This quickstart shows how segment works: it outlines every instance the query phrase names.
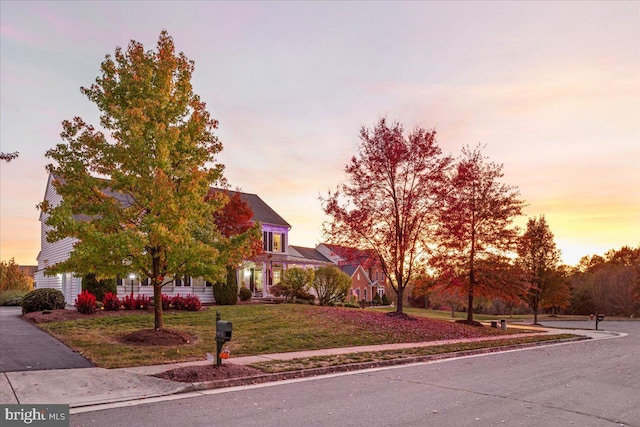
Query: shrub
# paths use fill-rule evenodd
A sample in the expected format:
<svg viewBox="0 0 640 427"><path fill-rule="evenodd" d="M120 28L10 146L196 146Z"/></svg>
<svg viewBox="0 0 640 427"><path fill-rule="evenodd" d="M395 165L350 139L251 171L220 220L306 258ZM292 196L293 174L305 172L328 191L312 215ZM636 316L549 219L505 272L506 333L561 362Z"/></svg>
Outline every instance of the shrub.
<svg viewBox="0 0 640 427"><path fill-rule="evenodd" d="M23 314L43 310L49 310L64 309L66 305L63 293L57 289L47 288L42 288L30 292L23 297L22 304L22 310Z"/></svg>
<svg viewBox="0 0 640 427"><path fill-rule="evenodd" d="M0 293L0 306L20 306L23 298L29 291L23 290L14 289L14 290L5 291Z"/></svg>
<svg viewBox="0 0 640 427"><path fill-rule="evenodd" d="M135 302L135 308L138 309L145 310L150 306L152 301L151 301L150 297L149 297L145 295L137 295L134 302Z"/></svg>
<svg viewBox="0 0 640 427"><path fill-rule="evenodd" d="M202 305L200 299L194 294L188 294L184 299L184 310L191 311L198 311L201 309Z"/></svg>
<svg viewBox="0 0 640 427"><path fill-rule="evenodd" d="M172 298L169 296L165 294L163 294L161 295L162 303L162 309L165 310L169 310L171 307L172 302Z"/></svg>
<svg viewBox="0 0 640 427"><path fill-rule="evenodd" d="M131 295L126 295L122 301L122 306L123 306L125 310L135 310L136 308L136 302L134 297L133 299Z"/></svg>
<svg viewBox="0 0 640 427"><path fill-rule="evenodd" d="M374 305L381 305L382 303L382 298L381 298L379 293L376 292L374 297L373 300Z"/></svg>
<svg viewBox="0 0 640 427"><path fill-rule="evenodd" d="M312 286L316 291L320 305L335 305L333 304L344 302L348 294L351 287L351 278L334 266L324 266L318 268L315 273Z"/></svg>
<svg viewBox="0 0 640 427"><path fill-rule="evenodd" d="M175 310L184 310L186 306L185 298L177 294L172 298L170 299L171 303L171 304Z"/></svg>
<svg viewBox="0 0 640 427"><path fill-rule="evenodd" d="M83 290L78 296L75 301L75 305L78 312L85 314L94 314L97 310L96 298L93 294L86 290Z"/></svg>
<svg viewBox="0 0 640 427"><path fill-rule="evenodd" d="M104 310L111 311L116 311L120 309L120 301L117 296L116 294L110 292L106 292L103 298Z"/></svg>
<svg viewBox="0 0 640 427"><path fill-rule="evenodd" d="M106 293L108 292L113 293L117 293L117 287L116 282L114 278L104 279L97 279L94 273L89 273L82 278L82 289L90 292L95 295L97 300L103 300Z"/></svg>
<svg viewBox="0 0 640 427"><path fill-rule="evenodd" d="M241 287L239 291L239 297L241 301L247 301L251 299L252 295L252 294L251 290L245 287Z"/></svg>
<svg viewBox="0 0 640 427"><path fill-rule="evenodd" d="M238 300L238 287L237 283L236 272L233 267L227 267L227 278L226 283L215 283L212 287L216 304L221 305L235 305Z"/></svg>
<svg viewBox="0 0 640 427"><path fill-rule="evenodd" d="M382 304L385 305L390 305L391 303L390 299L389 298L385 292L382 297Z"/></svg>
<svg viewBox="0 0 640 427"><path fill-rule="evenodd" d="M314 276L314 271L296 267L285 270L283 274L282 281L279 285L283 288L280 292L290 301L296 299L307 300L308 292L307 292L310 286Z"/></svg>

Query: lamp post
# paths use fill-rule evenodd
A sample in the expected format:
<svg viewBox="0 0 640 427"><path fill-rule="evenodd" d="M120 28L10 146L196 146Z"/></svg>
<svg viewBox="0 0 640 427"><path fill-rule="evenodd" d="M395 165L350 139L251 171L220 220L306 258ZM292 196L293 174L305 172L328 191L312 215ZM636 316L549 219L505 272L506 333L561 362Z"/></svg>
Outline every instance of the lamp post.
<svg viewBox="0 0 640 427"><path fill-rule="evenodd" d="M130 299L131 297L130 303L133 304L134 295L133 292L133 282L136 276L134 273L132 273L129 275L131 287L131 294Z"/></svg>

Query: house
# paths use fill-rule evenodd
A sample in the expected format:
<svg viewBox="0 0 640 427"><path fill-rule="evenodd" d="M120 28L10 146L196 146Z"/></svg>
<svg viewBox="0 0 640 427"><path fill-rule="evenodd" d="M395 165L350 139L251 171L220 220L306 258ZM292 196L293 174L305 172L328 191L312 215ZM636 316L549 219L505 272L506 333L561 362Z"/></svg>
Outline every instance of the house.
<svg viewBox="0 0 640 427"><path fill-rule="evenodd" d="M257 297L270 295L269 288L280 282L285 269L293 267L312 268L332 262L314 249L289 245L288 234L291 226L256 194L240 193L242 199L251 207L253 214L252 221L261 223L262 230L263 253L244 261L241 268L237 271L239 285L248 287ZM52 244L45 239L51 228L46 224L47 214L42 212L40 216L41 228L41 249L38 255L38 270L36 276L36 288L55 288L62 292L68 304L72 304L82 289L81 279L70 272L47 277L44 273L46 268L67 259L72 251L75 240L68 237ZM191 294L197 295L203 303L214 303L212 284L202 278L188 277L171 278L166 277L163 293L171 296L178 294L182 295ZM137 277L133 272L130 276L118 279L117 293L120 298L131 293L152 296L153 292L149 279ZM53 186L54 175L50 174L48 178L44 198L52 207L61 202L61 197ZM123 203L127 203L126 197L114 194Z"/></svg>
<svg viewBox="0 0 640 427"><path fill-rule="evenodd" d="M321 243L315 249L333 263L337 265L342 271L350 276L352 280L352 293L356 296L359 301L372 301L376 293L382 297L386 292L386 277L379 262L375 256L371 251L361 250L355 248L329 244L325 243Z"/></svg>

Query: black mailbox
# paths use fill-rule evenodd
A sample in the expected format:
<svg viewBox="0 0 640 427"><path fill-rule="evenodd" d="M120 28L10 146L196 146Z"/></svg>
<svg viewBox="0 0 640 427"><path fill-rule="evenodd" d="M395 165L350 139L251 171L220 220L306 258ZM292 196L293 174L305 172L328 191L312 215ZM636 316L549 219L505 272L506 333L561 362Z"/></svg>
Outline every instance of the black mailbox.
<svg viewBox="0 0 640 427"><path fill-rule="evenodd" d="M232 336L232 322L228 321L218 320L216 323L216 341L222 342L226 342L231 340Z"/></svg>
<svg viewBox="0 0 640 427"><path fill-rule="evenodd" d="M597 314L597 319L599 322L604 320L605 315L603 314Z"/></svg>

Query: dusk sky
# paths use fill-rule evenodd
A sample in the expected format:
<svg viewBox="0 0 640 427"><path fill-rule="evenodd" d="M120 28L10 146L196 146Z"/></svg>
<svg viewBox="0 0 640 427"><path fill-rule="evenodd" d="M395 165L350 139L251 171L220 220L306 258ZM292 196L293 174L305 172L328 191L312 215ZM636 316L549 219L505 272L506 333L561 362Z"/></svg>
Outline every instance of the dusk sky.
<svg viewBox="0 0 640 427"><path fill-rule="evenodd" d="M408 132L416 126L436 129L441 150L456 157L465 145L485 144L484 153L494 162L504 164L504 182L519 188L527 216L545 215L566 263L573 265L583 256L640 244L640 2L236 2L99 2L0 2L0 151L20 151L18 160L0 163L0 259L15 257L18 264L34 265L41 244L37 205L43 198L47 177L45 152L60 142L61 121L78 116L98 126L98 110L78 89L94 82L104 57L133 39L153 50L162 28L174 38L176 49L195 61L194 88L221 125L217 134L225 147L219 158L231 187L257 194L291 224L290 243L311 247L322 241L321 224L325 220L318 197L345 179L344 166L356 152L360 126L373 127L380 117L403 123ZM517 222L526 225L526 215Z"/></svg>

